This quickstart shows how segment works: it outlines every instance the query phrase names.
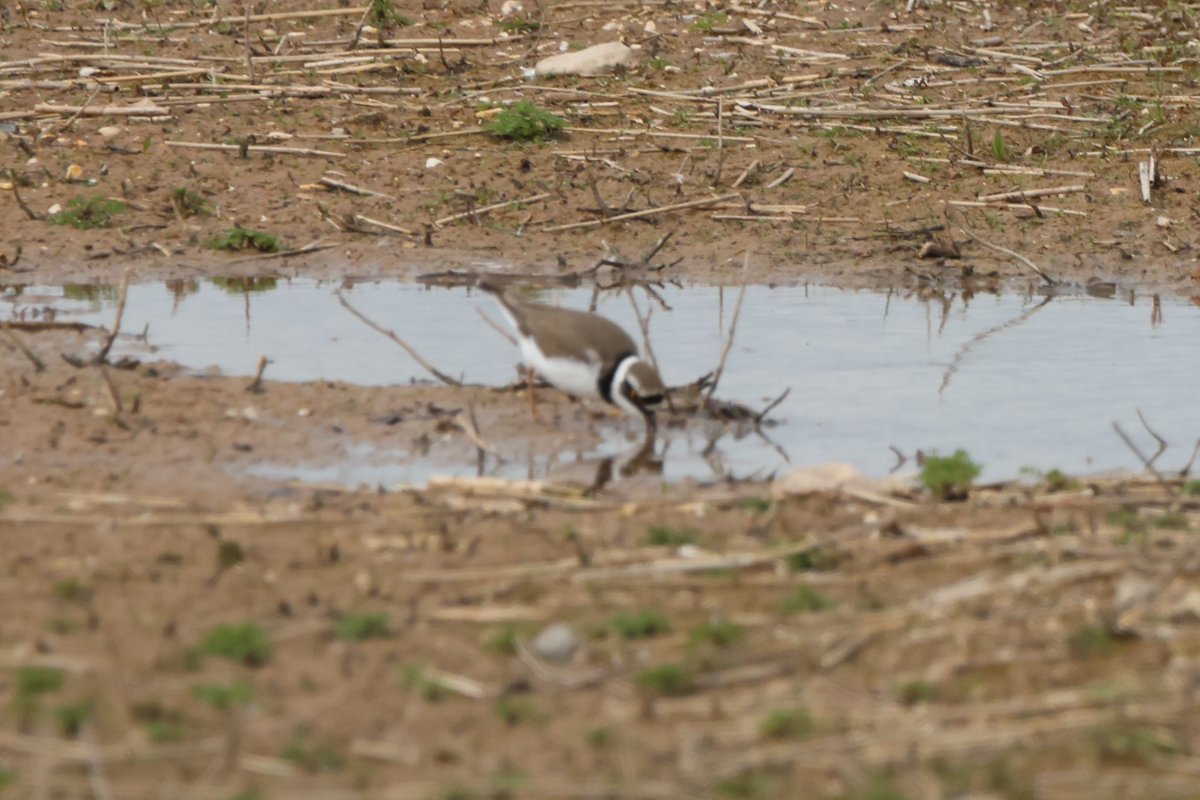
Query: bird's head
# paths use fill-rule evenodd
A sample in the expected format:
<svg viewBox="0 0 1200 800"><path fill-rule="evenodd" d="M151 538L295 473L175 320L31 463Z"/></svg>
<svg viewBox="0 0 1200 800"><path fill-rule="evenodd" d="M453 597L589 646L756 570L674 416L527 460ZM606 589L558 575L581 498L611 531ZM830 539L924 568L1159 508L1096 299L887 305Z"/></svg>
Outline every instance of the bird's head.
<svg viewBox="0 0 1200 800"><path fill-rule="evenodd" d="M653 366L634 355L625 358L614 373L612 396L614 404L631 415L644 417L647 425L653 427L655 423L655 412L665 399L666 389L658 372Z"/></svg>

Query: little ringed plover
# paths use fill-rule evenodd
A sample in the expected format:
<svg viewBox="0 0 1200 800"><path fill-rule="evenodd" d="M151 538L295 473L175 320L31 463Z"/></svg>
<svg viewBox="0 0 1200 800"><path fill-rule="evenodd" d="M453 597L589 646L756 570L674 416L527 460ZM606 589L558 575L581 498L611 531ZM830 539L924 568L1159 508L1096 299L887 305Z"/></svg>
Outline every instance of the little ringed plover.
<svg viewBox="0 0 1200 800"><path fill-rule="evenodd" d="M634 416L641 416L652 431L655 427L654 409L662 403L666 391L658 370L640 357L635 342L622 328L604 317L592 313L531 302L487 277L480 277L475 285L496 297L505 316L516 332L524 362L549 383L562 391L583 398L598 398Z"/></svg>

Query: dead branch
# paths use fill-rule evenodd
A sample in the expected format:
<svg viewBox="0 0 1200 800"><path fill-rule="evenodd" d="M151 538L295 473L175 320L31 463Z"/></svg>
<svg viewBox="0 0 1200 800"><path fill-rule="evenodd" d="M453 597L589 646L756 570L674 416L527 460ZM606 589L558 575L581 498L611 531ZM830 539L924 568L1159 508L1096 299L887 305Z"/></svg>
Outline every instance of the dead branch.
<svg viewBox="0 0 1200 800"><path fill-rule="evenodd" d="M1008 248L984 240L975 233L960 219L956 224L969 238L986 247L1009 256L1018 260L1024 264L1036 274L1048 285L1054 286L1058 283L1028 258ZM951 208L947 206L946 214L948 221L951 216Z"/></svg>
<svg viewBox="0 0 1200 800"><path fill-rule="evenodd" d="M5 323L0 329L4 333L6 338L30 361L36 372L43 372L46 368L45 363L28 347L23 342L11 328L9 323Z"/></svg>
<svg viewBox="0 0 1200 800"><path fill-rule="evenodd" d="M368 318L348 302L340 291L336 291L335 295L343 306L361 321L374 330L390 339L407 352L419 365L436 378L443 383L452 386L463 386L461 382L443 373L427 361L405 341L392 331L384 328Z"/></svg>
<svg viewBox="0 0 1200 800"><path fill-rule="evenodd" d="M708 409L714 392L721 378L728 355L732 347L735 333L746 290L749 261L749 251L744 256L740 289L731 320L730 328L721 352L718 363L712 374L712 378L702 402L698 408Z"/></svg>
<svg viewBox="0 0 1200 800"><path fill-rule="evenodd" d="M252 382L246 387L245 391L256 394L264 392L262 384L264 373L267 366L272 363L269 358L264 355L259 359L255 375Z"/></svg>
<svg viewBox="0 0 1200 800"><path fill-rule="evenodd" d="M120 287L118 303L113 325L100 349L94 359L92 363L100 364L106 361L108 355L119 333L126 304L130 277L132 273L132 267L128 267L124 270Z"/></svg>

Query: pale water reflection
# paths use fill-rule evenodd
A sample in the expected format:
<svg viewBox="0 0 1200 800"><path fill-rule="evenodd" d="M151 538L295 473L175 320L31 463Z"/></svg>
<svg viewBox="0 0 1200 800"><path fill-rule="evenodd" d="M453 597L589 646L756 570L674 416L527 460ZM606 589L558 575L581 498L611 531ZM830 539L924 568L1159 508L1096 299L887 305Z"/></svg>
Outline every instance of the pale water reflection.
<svg viewBox="0 0 1200 800"><path fill-rule="evenodd" d="M768 431L778 448L756 436L721 439L719 465L702 457L707 433L670 434L663 475L711 477L714 468L740 476L769 473L795 465L845 460L872 474L884 474L896 465L896 452L967 450L986 467L985 478L1013 477L1023 466L1081 472L1141 466L1110 427L1116 420L1153 450L1153 443L1137 418L1138 409L1173 447L1163 465L1186 461L1200 430L1192 399L1200 393L1200 309L1185 299L1153 299L1148 294L1104 299L1085 296L959 295L920 296L800 285L749 288L719 395L759 408L790 386L791 393L772 415L781 423ZM428 378L399 348L350 315L335 298L336 283L260 280L248 286L235 281L136 285L130 288L123 331L144 333L159 356L198 370L214 367L229 374L252 374L261 355L270 356L269 378L288 381L333 380L388 386ZM503 385L514 378L515 350L476 315L477 306L496 316L491 299L462 289L428 289L410 283L382 282L346 286L345 295L365 314L402 335L440 369L470 381ZM689 382L715 365L736 294L734 289L668 286L660 291L669 311L638 292L639 308L654 307L650 325L653 347L668 383ZM419 480L433 473L475 474L475 462L430 465L414 454L366 452L352 463L312 466L264 465L262 474L361 483ZM28 287L2 296L0 317L30 316L48 307L61 317L104 325L112 318L115 291L90 287ZM600 295L598 309L637 334L637 323L628 296L617 292ZM586 308L591 289L545 291L543 300ZM118 347L143 352L144 346L126 337ZM612 440L604 452L616 452L629 445ZM509 471L529 472L525 463Z"/></svg>

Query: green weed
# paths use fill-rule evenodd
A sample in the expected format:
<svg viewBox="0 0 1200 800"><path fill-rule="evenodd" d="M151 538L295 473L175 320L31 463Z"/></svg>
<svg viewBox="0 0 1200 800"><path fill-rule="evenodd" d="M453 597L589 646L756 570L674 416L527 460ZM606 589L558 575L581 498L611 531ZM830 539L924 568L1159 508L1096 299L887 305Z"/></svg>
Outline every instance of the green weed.
<svg viewBox="0 0 1200 800"><path fill-rule="evenodd" d="M789 569L796 572L813 571L826 571L834 569L844 560L845 554L833 547L824 545L816 545L800 552L791 554L784 560Z"/></svg>
<svg viewBox="0 0 1200 800"><path fill-rule="evenodd" d="M184 187L178 187L171 192L170 198L172 209L182 217L187 218L201 216L211 216L213 212L213 207L212 203L200 195Z"/></svg>
<svg viewBox="0 0 1200 800"><path fill-rule="evenodd" d="M639 673L637 680L638 685L651 694L660 696L673 697L685 696L692 693L696 688L695 679L689 670L679 665L667 664L659 666L648 668Z"/></svg>
<svg viewBox="0 0 1200 800"><path fill-rule="evenodd" d="M709 11L699 16L692 24L692 29L697 32L710 33L716 28L725 27L729 21L728 15L722 11Z"/></svg>
<svg viewBox="0 0 1200 800"><path fill-rule="evenodd" d="M345 759L332 745L322 742L310 742L307 737L300 735L294 735L281 753L281 758L294 764L308 773L331 772L341 770L345 765Z"/></svg>
<svg viewBox="0 0 1200 800"><path fill-rule="evenodd" d="M276 236L261 232L234 226L223 236L208 240L204 245L209 249L232 251L251 249L267 253L274 253L280 251L280 242Z"/></svg>
<svg viewBox="0 0 1200 800"><path fill-rule="evenodd" d="M544 140L558 133L567 124L563 118L557 116L527 100L522 100L506 109L485 125L486 129L495 136L517 142L527 142Z"/></svg>
<svg viewBox="0 0 1200 800"><path fill-rule="evenodd" d="M51 216L50 220L53 224L66 225L83 230L109 227L114 216L124 212L127 208L126 203L96 195L72 198L67 204L65 209Z"/></svg>
<svg viewBox="0 0 1200 800"><path fill-rule="evenodd" d="M1115 639L1106 627L1098 625L1081 627L1072 632L1067 641L1069 652L1077 658L1089 658L1107 655L1115 648Z"/></svg>
<svg viewBox="0 0 1200 800"><path fill-rule="evenodd" d="M334 634L336 638L353 641L361 641L369 639L385 638L391 635L389 624L389 616L385 613L367 613L355 614L344 614L334 625Z"/></svg>
<svg viewBox="0 0 1200 800"><path fill-rule="evenodd" d="M658 546L677 547L695 542L699 533L693 529L687 528L677 530L667 526L651 526L642 542L648 546Z"/></svg>
<svg viewBox="0 0 1200 800"><path fill-rule="evenodd" d="M211 631L199 647L199 653L224 658L251 666L260 666L270 661L272 650L266 633L257 625L253 623L218 625Z"/></svg>
<svg viewBox="0 0 1200 800"><path fill-rule="evenodd" d="M84 701L79 703L60 706L55 712L60 731L64 737L71 739L77 738L86 722L92 714L94 707L92 701Z"/></svg>
<svg viewBox="0 0 1200 800"><path fill-rule="evenodd" d="M896 690L897 700L904 705L910 706L933 701L938 698L939 692L936 685L924 680L915 680L900 684Z"/></svg>
<svg viewBox="0 0 1200 800"><path fill-rule="evenodd" d="M785 614L806 613L817 613L828 610L836 606L835 602L820 592L806 585L800 585L780 603L780 611Z"/></svg>
<svg viewBox="0 0 1200 800"><path fill-rule="evenodd" d="M497 714L506 725L513 727L524 723L538 720L544 717L541 711L528 699L509 696L502 696L497 700L495 708Z"/></svg>
<svg viewBox="0 0 1200 800"><path fill-rule="evenodd" d="M227 711L235 708L248 706L253 702L254 693L250 685L241 680L228 684L196 684L191 687L193 696L210 707L220 711Z"/></svg>
<svg viewBox="0 0 1200 800"><path fill-rule="evenodd" d="M1092 737L1101 756L1107 762L1118 760L1126 762L1145 762L1157 755L1169 755L1180 751L1180 745L1170 734L1150 727L1126 723L1115 723L1092 730Z"/></svg>
<svg viewBox="0 0 1200 800"><path fill-rule="evenodd" d="M780 709L771 712L764 720L760 727L762 735L767 738L778 739L798 739L810 735L815 727L814 719L806 709Z"/></svg>
<svg viewBox="0 0 1200 800"><path fill-rule="evenodd" d="M936 495L945 500L961 499L966 497L974 480L981 472L982 468L971 460L967 452L959 448L949 457L928 456L919 477L923 485Z"/></svg>
<svg viewBox="0 0 1200 800"><path fill-rule="evenodd" d="M621 637L628 640L653 637L670 631L670 625L666 617L656 610L648 609L631 614L620 613L615 616L612 622L612 626Z"/></svg>
<svg viewBox="0 0 1200 800"><path fill-rule="evenodd" d="M991 145L992 154L995 160L999 162L1007 162L1009 159L1009 152L1002 134L1001 130L996 129Z"/></svg>
<svg viewBox="0 0 1200 800"><path fill-rule="evenodd" d="M726 648L734 644L744 636L745 632L744 628L730 621L722 619L710 619L693 630L690 639L693 645L709 645L719 648Z"/></svg>

